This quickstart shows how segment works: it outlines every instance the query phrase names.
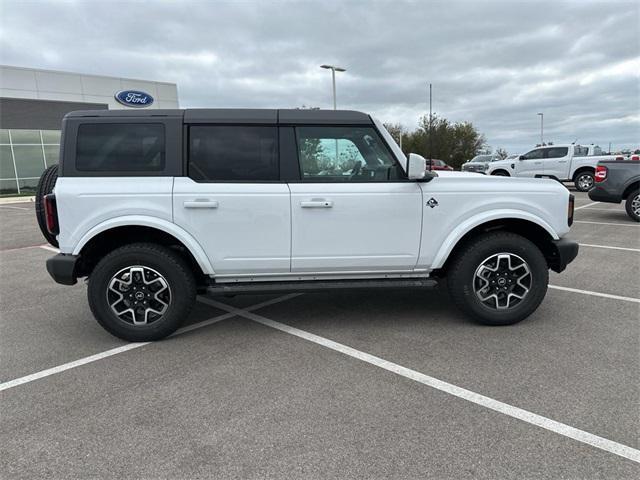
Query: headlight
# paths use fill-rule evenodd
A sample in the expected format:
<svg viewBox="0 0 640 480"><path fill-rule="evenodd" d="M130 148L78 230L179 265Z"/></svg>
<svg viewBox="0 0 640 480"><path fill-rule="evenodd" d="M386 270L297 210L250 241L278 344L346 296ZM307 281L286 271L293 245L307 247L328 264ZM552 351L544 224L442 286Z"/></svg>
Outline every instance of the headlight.
<svg viewBox="0 0 640 480"><path fill-rule="evenodd" d="M480 170L484 171L488 169L489 165L487 164L483 164L479 166L479 170Z"/></svg>

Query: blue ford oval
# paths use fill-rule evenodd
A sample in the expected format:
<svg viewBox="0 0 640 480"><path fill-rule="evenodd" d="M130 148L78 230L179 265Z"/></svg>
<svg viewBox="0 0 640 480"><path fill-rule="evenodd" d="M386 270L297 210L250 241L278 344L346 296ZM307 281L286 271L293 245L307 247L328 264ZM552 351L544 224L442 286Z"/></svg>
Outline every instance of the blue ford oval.
<svg viewBox="0 0 640 480"><path fill-rule="evenodd" d="M123 90L116 93L114 97L120 104L131 107L140 108L147 107L153 104L154 100L152 96L147 93L141 91L129 90Z"/></svg>

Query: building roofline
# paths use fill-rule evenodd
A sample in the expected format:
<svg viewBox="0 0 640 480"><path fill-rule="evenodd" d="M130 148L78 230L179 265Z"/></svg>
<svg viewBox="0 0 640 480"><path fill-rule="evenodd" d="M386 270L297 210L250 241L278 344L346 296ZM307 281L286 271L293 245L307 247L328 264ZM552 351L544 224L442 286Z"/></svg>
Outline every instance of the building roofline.
<svg viewBox="0 0 640 480"><path fill-rule="evenodd" d="M144 82L177 86L177 82L170 82L137 78L133 78L124 76L104 75L71 71L47 69L30 67L24 67L4 64L0 64L0 69L4 68L8 68L29 71L36 71L48 73L52 73L83 76L90 77L105 78L139 82Z"/></svg>

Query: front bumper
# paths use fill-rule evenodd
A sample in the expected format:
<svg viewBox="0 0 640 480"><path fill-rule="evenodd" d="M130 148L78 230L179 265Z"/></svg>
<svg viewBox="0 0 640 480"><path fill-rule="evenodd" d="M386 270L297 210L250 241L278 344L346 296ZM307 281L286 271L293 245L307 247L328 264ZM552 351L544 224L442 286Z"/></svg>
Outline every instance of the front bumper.
<svg viewBox="0 0 640 480"><path fill-rule="evenodd" d="M46 264L47 270L55 282L65 285L73 285L77 283L77 267L80 259L79 255L62 254L61 253L47 259Z"/></svg>
<svg viewBox="0 0 640 480"><path fill-rule="evenodd" d="M589 198L595 201L609 203L619 203L622 201L621 194L615 194L596 184L588 193Z"/></svg>
<svg viewBox="0 0 640 480"><path fill-rule="evenodd" d="M554 271L558 273L562 272L566 267L571 262L577 257L579 250L579 243L563 238L561 239L552 241L551 256L547 258L548 266Z"/></svg>
<svg viewBox="0 0 640 480"><path fill-rule="evenodd" d="M485 169L481 169L472 167L463 167L462 166L461 171L465 172L474 173L486 174L486 167Z"/></svg>

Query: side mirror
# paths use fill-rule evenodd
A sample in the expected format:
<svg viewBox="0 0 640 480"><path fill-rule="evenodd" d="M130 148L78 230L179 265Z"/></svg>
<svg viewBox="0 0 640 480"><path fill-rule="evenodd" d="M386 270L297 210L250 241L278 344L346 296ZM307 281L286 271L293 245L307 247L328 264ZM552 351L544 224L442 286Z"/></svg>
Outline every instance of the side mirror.
<svg viewBox="0 0 640 480"><path fill-rule="evenodd" d="M520 155L518 158L518 160L525 160L525 159L524 155Z"/></svg>
<svg viewBox="0 0 640 480"><path fill-rule="evenodd" d="M407 177L412 180L420 180L425 178L426 172L426 159L420 155L413 153L409 153L407 161Z"/></svg>

